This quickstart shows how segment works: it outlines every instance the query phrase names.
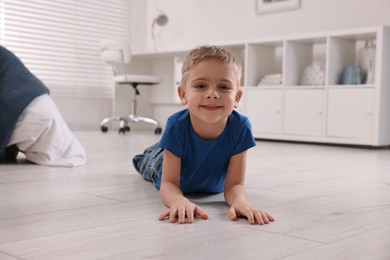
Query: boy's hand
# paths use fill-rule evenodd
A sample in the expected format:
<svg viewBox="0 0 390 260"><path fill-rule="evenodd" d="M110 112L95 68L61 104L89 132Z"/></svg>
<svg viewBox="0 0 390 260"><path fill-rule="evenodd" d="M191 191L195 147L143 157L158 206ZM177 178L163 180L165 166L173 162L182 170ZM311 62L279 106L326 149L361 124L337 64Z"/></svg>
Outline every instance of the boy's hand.
<svg viewBox="0 0 390 260"><path fill-rule="evenodd" d="M186 199L185 199L177 201L173 204L172 204L171 208L165 211L160 215L159 220L165 220L167 217L171 223L175 223L177 219L179 224L183 224L186 223L186 219L187 219L187 223L191 224L194 220L194 216L199 217L206 220L208 217L207 213L201 208L195 204Z"/></svg>
<svg viewBox="0 0 390 260"><path fill-rule="evenodd" d="M249 223L252 224L261 224L259 225L267 224L270 222L274 221L274 218L268 213L255 208L253 208L248 205L242 204L237 204L239 205L234 205L230 206L228 213L228 215L229 219L233 221L237 220L237 217L243 216L247 218Z"/></svg>

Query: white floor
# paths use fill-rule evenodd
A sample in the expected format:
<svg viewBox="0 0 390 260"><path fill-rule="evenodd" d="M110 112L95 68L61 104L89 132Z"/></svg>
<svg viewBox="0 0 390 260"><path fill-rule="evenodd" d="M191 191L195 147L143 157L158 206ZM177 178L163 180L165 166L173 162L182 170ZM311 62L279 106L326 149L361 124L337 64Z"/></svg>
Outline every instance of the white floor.
<svg viewBox="0 0 390 260"><path fill-rule="evenodd" d="M97 132L79 132L75 133L87 150L89 162L87 166L76 168L58 168L33 165L21 160L16 164L0 164L0 259L207 259L390 259L390 150L276 142L258 142L258 146L250 150L246 186L252 204L273 214L277 218L274 223L263 226L249 225L243 218L236 222L229 221L226 216L227 208L221 195L192 198L209 213L209 221L198 220L193 224L180 225L157 221L158 216L164 208L159 199L158 192L134 171L131 160L132 156L143 151L145 147L157 141L158 137L148 132L132 132L127 135L118 135L115 131L104 134Z"/></svg>

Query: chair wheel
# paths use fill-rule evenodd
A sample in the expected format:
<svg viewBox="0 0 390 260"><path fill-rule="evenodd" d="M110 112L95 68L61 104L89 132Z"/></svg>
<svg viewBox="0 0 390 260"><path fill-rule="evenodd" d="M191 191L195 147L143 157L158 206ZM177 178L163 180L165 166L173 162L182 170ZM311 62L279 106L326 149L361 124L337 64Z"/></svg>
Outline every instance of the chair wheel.
<svg viewBox="0 0 390 260"><path fill-rule="evenodd" d="M128 126L122 126L124 127L120 127L118 133L119 131L119 134L123 133L124 135L125 133L130 131L130 127Z"/></svg>
<svg viewBox="0 0 390 260"><path fill-rule="evenodd" d="M108 131L108 127L104 126L101 126L101 131L103 132L107 132Z"/></svg>
<svg viewBox="0 0 390 260"><path fill-rule="evenodd" d="M155 132L156 136L157 135L162 133L162 128L161 127L157 127L154 132Z"/></svg>

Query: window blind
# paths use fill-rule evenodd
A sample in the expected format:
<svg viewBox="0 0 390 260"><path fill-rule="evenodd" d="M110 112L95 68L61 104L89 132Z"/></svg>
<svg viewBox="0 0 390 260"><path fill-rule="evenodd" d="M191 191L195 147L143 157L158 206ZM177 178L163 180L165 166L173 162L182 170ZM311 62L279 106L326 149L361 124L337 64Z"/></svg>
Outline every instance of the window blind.
<svg viewBox="0 0 390 260"><path fill-rule="evenodd" d="M123 0L109 0L105 1L85 0L0 0L0 43L16 54L34 74L44 82L54 94L70 96L99 97L113 97L113 83L111 69L100 59L99 43L101 39L109 37L116 39L129 40L131 22L130 15L131 1Z"/></svg>

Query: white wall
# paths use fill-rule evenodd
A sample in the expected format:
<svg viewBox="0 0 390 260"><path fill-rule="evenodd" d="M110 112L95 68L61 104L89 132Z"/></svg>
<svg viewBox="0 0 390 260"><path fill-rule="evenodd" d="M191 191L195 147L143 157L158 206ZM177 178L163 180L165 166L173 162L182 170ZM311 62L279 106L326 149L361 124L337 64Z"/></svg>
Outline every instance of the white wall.
<svg viewBox="0 0 390 260"><path fill-rule="evenodd" d="M169 17L169 23L156 31L158 50L186 49L202 43L215 43L234 40L247 39L278 35L332 30L355 27L376 25L381 24L390 25L390 0L300 0L301 4L300 9L261 15L255 14L255 0L149 0L143 1L133 0L135 24L137 24L137 29L133 31L134 51L152 51L151 36L151 23L156 9L162 9ZM140 12L146 12L142 16Z"/></svg>
<svg viewBox="0 0 390 260"><path fill-rule="evenodd" d="M112 106L112 99L104 98L75 97L69 97L60 95L50 94L56 104L62 116L68 125L72 130L94 130L98 131L100 128L100 121L106 117L111 116Z"/></svg>

